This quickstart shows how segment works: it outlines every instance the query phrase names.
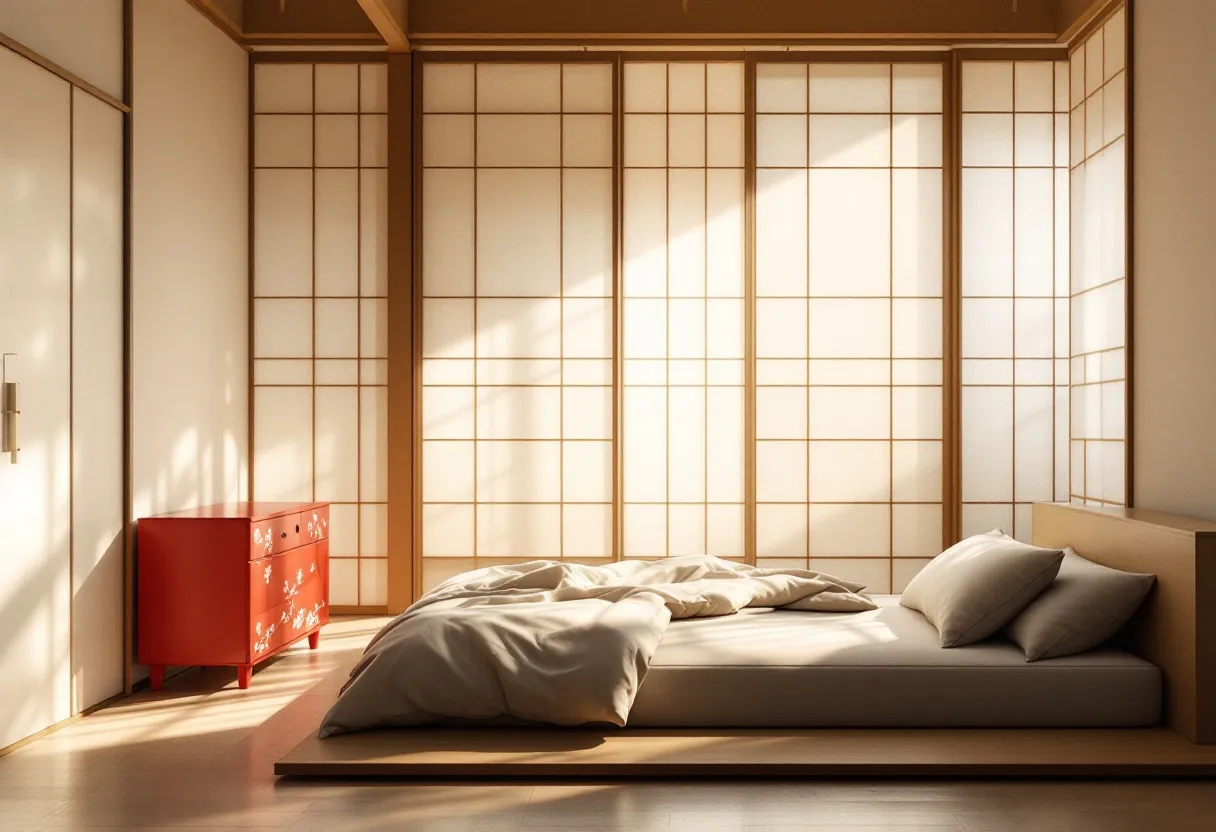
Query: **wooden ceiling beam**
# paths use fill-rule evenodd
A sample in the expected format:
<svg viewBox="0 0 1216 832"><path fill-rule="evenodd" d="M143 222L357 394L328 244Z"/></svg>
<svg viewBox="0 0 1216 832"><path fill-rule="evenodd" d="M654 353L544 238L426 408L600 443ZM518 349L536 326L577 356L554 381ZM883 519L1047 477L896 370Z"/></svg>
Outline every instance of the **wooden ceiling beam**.
<svg viewBox="0 0 1216 832"><path fill-rule="evenodd" d="M675 41L716 39L744 41L857 40L987 42L1000 41L1052 43L1057 39L1058 0L992 0L752 0L746 3L736 0L410 0L410 39L415 43L451 40L520 42L530 40L575 41Z"/></svg>
<svg viewBox="0 0 1216 832"><path fill-rule="evenodd" d="M1121 0L1057 0L1057 30L1059 34L1059 41L1063 43L1071 43L1095 21L1104 16L1114 7L1118 5Z"/></svg>
<svg viewBox="0 0 1216 832"><path fill-rule="evenodd" d="M214 25L243 47L243 0L186 0Z"/></svg>
<svg viewBox="0 0 1216 832"><path fill-rule="evenodd" d="M388 46L389 52L410 52L410 44L408 34L408 0L358 0L360 6Z"/></svg>

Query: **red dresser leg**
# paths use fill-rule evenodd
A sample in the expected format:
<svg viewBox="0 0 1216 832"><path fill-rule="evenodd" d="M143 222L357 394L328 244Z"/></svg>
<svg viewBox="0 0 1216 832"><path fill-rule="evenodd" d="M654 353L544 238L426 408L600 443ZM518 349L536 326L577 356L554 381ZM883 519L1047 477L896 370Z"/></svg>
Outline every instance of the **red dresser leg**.
<svg viewBox="0 0 1216 832"><path fill-rule="evenodd" d="M317 650L319 644L320 631L318 630L309 634L308 638L308 642L310 650Z"/></svg>
<svg viewBox="0 0 1216 832"><path fill-rule="evenodd" d="M249 688L251 682L252 670L252 665L242 665L237 667L238 681L238 687L243 690Z"/></svg>
<svg viewBox="0 0 1216 832"><path fill-rule="evenodd" d="M158 691L162 689L165 672L166 669L164 665L149 665L149 688L153 691Z"/></svg>

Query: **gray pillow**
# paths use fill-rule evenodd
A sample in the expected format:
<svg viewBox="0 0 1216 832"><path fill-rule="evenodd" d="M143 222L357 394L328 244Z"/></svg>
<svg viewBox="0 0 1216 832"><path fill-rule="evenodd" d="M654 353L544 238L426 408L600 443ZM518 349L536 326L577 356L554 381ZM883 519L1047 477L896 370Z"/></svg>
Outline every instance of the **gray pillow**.
<svg viewBox="0 0 1216 832"><path fill-rule="evenodd" d="M1027 661L1073 655L1095 648L1114 636L1139 608L1155 581L1155 575L1124 572L1091 562L1068 548L1054 583L1023 610L1006 629L1006 636L1024 649Z"/></svg>
<svg viewBox="0 0 1216 832"><path fill-rule="evenodd" d="M1054 581L1063 556L1062 550L1040 548L1016 541L995 530L965 539L946 550L925 566L908 585L901 597L901 605L921 612L938 629L941 647L957 647L980 641L999 631Z"/></svg>

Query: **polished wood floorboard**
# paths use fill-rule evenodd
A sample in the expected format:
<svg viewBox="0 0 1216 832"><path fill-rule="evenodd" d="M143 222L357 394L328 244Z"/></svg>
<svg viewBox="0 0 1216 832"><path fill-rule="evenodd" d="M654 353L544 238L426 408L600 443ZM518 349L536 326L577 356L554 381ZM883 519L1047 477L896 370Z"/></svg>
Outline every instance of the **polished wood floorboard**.
<svg viewBox="0 0 1216 832"><path fill-rule="evenodd" d="M1216 777L1216 746L1194 744L1166 728L1061 730L995 729L641 729L615 730L526 728L484 729L416 728L359 733L320 740L311 733L275 764L276 774L308 776L424 776L522 778L542 776L574 778L607 777L813 777L1140 776Z"/></svg>
<svg viewBox="0 0 1216 832"><path fill-rule="evenodd" d="M342 667L348 666L379 625L377 620L340 620L327 627L318 652L297 646L255 673L251 689L238 691L234 670L191 671L167 682L164 691L140 693L0 758L0 832L30 829L262 829L439 832L624 832L807 832L899 830L903 832L1166 832L1216 829L1216 784L1209 781L891 780L646 780L564 783L557 781L455 783L381 780L295 780L274 777L272 765L314 728L332 696Z"/></svg>

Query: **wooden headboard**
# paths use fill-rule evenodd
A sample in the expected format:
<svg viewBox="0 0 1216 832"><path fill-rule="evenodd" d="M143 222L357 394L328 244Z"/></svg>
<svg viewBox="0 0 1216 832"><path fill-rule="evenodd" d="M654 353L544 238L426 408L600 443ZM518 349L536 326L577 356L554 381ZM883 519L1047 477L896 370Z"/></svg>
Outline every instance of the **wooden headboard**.
<svg viewBox="0 0 1216 832"><path fill-rule="evenodd" d="M1157 585L1127 630L1129 650L1160 668L1165 684L1166 723L1174 730L1195 743L1216 743L1216 523L1138 509L1083 506L1059 503L1037 503L1033 509L1033 543L1058 549L1069 546L1088 559L1121 570L1156 574Z"/></svg>

